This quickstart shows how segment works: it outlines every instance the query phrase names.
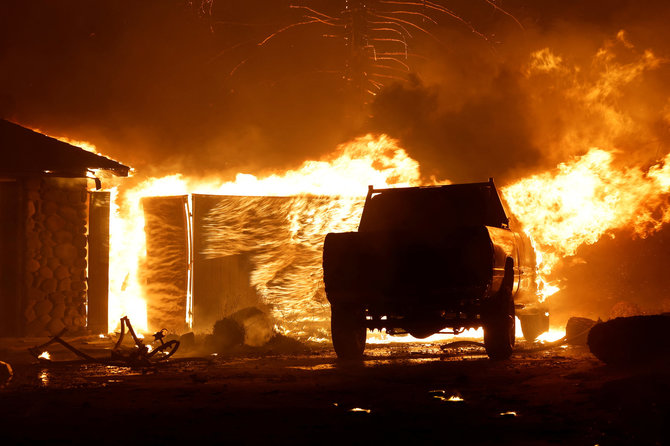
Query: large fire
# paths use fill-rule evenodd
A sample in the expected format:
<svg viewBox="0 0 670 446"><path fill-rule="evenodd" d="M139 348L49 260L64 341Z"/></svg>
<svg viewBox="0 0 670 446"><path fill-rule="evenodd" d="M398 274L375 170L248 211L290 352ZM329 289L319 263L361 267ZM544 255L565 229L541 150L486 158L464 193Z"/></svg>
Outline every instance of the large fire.
<svg viewBox="0 0 670 446"><path fill-rule="evenodd" d="M505 199L526 230L534 239L538 256L538 267L543 279L548 277L561 259L574 255L579 247L585 244L594 244L605 234L613 236L616 229L629 229L643 237L657 230L670 219L668 196L670 189L670 156L646 169L639 166L614 166L614 153L594 148L584 155L562 164L554 171L531 176L503 189ZM547 288L545 297L558 289L554 286L543 284Z"/></svg>
<svg viewBox="0 0 670 446"><path fill-rule="evenodd" d="M148 180L126 193L126 206L115 211L112 245L112 269L110 322L128 313L141 324L147 317L138 280L137 259L142 258L144 246L143 215L138 201L144 196L201 193L252 196L293 196L284 215L290 238L277 240L275 245L254 257L255 268L251 282L261 297L274 305L278 320L294 326L309 320L326 320L327 312L324 302L313 299L320 287L320 255L322 238L328 232L356 230L363 202L360 192L370 183L380 186L402 186L420 184L419 166L391 138L367 136L340 147L330 161L307 162L300 169L262 179L240 174L236 181L218 184L174 176ZM667 196L670 191L670 167L665 159L644 170L641 166L618 167L614 164L615 154L599 149L593 149L584 155L559 165L555 170L528 177L501 189L508 206L535 242L541 283L538 298L542 301L558 289L557 284L549 284L549 277L560 260L573 255L581 245L595 243L604 235L621 228L630 228L643 237L670 219ZM215 240L211 248L229 256L252 248L254 240L262 238L261 232L274 229L259 227L244 231L245 210L226 207L227 233L247 235L229 238L217 245ZM300 265L294 274L274 288L268 284L277 278L279 272L294 263ZM325 196L329 199L308 202L308 196ZM352 195L335 195L340 190Z"/></svg>
<svg viewBox="0 0 670 446"><path fill-rule="evenodd" d="M314 339L325 337L325 332L307 333L299 327L315 322L325 323L329 315L321 284L320 266L323 238L326 233L353 230L357 227L367 186L386 187L424 184L418 164L392 139L384 135L367 135L339 147L331 156L319 161L307 161L297 169L260 178L249 174L238 174L234 181L185 177L179 174L149 179L132 188L114 187L111 231L109 321L112 330L121 316L128 315L139 329L147 330L146 291L142 285L142 266L146 253L144 217L140 201L143 197L200 194L254 197L290 197L276 216L283 226L281 234L274 239L266 233L277 229L262 226L250 228L245 223L246 207L223 209L216 223L225 225L226 238L216 231L210 231L210 255L235 255L245 251L254 251L251 284L261 298L271 306L279 329ZM528 176L500 189L508 208L533 240L536 248L539 279L538 301L543 301L559 290L560 285L551 275L562 260L575 254L580 246L595 243L604 236L614 236L616 230L627 229L644 238L670 220L670 155L660 160L625 165L615 141L628 134L642 131L628 115L612 105L619 90L664 62L649 51L641 52L633 62L617 63L611 48L617 43L632 52L632 46L622 31L593 57L593 72L588 77L579 67L569 66L565 59L545 48L532 54L525 73L528 79L538 76L555 76L564 96L573 102L576 109L590 111L591 121L579 129L568 128L548 149L552 155L564 160L553 169ZM254 250L253 243L263 237L263 250ZM561 337L559 332L544 335L547 340Z"/></svg>
<svg viewBox="0 0 670 446"><path fill-rule="evenodd" d="M581 66L545 48L532 53L524 73L530 82L535 82L547 91L557 91L565 108L573 111L572 116L551 116L552 127L561 119L568 123L560 134L554 130L539 132L552 137L542 141L551 157L563 160L555 169L526 177L503 189L503 194L510 208L534 240L538 257L540 300L545 299L559 290L558 282L550 280L551 274L562 259L574 255L580 246L595 243L604 235L614 236L614 230L629 229L642 238L659 229L668 219L668 158L657 160L653 157L619 151L617 147L630 141L636 146L641 135L646 135L648 122L637 115L637 107L621 100L624 91L640 83L645 73L657 69L667 61L657 56L650 50L638 51L622 29L594 54L589 66ZM635 157L642 160L630 165ZM548 125L539 120L538 125Z"/></svg>
<svg viewBox="0 0 670 446"><path fill-rule="evenodd" d="M359 221L367 185L372 184L378 187L419 185L421 180L418 163L407 155L397 142L385 136L368 135L341 146L326 160L305 162L299 169L261 178L246 174L238 174L235 181L225 182L174 175L146 180L117 199L122 205L113 211L110 262L110 328L114 327L121 316L128 315L140 329L147 329L146 303L138 266L145 255L144 217L139 200L144 197L195 194L256 197L284 196L292 197L282 215L287 236L270 242L264 241L264 251L255 254L251 283L261 298L271 304L280 329L300 332L299 326L306 321L325 321L328 311L324 299L313 299L322 292L320 267L323 238L327 232L355 230ZM254 250L253 241L262 238L262 231L272 233L276 227L245 227L245 207L227 208L224 213L227 238L223 241L217 240L217 234L212 235L212 245L223 255L232 255ZM296 272L283 277L281 286L269 286L291 265L297 266Z"/></svg>

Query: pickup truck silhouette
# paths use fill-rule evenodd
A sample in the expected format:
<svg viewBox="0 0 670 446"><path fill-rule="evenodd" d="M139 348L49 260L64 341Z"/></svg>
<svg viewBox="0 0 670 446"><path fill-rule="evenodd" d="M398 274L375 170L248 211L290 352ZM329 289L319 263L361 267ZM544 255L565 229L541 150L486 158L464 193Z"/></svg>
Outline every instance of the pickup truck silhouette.
<svg viewBox="0 0 670 446"><path fill-rule="evenodd" d="M487 182L439 186L380 189L369 188L358 232L329 233L324 241L323 269L326 294L331 307L331 326L332 340L337 356L342 359L360 359L364 353L367 329L384 329L390 335L407 334L420 338L448 330L455 335L469 328L483 327L485 349L491 360L509 359L515 342L515 311L537 301L535 255L530 239L525 233L511 230L510 222L493 180Z"/></svg>

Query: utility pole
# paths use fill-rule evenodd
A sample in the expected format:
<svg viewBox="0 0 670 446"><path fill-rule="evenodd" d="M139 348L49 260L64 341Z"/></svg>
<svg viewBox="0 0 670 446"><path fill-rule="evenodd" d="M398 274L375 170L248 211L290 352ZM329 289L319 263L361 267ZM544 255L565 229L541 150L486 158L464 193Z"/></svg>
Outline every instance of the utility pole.
<svg viewBox="0 0 670 446"><path fill-rule="evenodd" d="M376 0L345 0L345 39L348 50L345 75L348 81L359 98L361 105L365 103L368 96L368 76L371 68L370 52L372 48L369 41L370 23L370 16L371 8Z"/></svg>

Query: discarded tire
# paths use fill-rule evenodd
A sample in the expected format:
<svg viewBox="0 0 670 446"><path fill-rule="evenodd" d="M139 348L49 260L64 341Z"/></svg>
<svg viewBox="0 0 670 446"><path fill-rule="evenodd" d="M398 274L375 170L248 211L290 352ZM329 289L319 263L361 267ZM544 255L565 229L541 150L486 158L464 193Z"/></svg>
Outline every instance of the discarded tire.
<svg viewBox="0 0 670 446"><path fill-rule="evenodd" d="M670 352L670 336L668 336L668 330L670 326L670 315L654 315L652 316L638 316L617 318L603 323L596 324L590 331L588 337L588 344L591 351L597 358L606 363L616 365L638 364L644 362L648 362L667 357Z"/></svg>

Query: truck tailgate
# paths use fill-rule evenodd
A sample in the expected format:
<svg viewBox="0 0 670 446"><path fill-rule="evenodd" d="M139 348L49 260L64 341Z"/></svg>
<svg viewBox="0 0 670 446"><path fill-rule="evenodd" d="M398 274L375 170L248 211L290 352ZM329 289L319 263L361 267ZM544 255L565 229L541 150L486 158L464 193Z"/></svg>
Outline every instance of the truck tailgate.
<svg viewBox="0 0 670 446"><path fill-rule="evenodd" d="M493 251L488 232L484 226L457 228L437 234L411 234L399 232L355 232L327 235L324 246L324 280L327 293L382 296L389 299L419 296L424 300L452 295L463 289L484 287L490 282L493 257Z"/></svg>

